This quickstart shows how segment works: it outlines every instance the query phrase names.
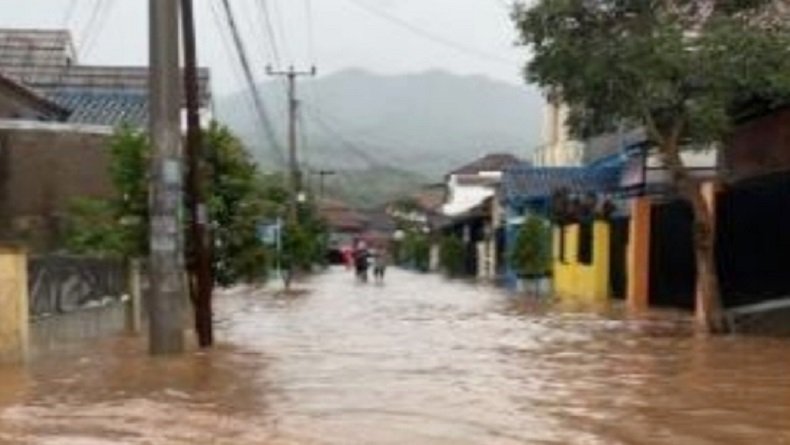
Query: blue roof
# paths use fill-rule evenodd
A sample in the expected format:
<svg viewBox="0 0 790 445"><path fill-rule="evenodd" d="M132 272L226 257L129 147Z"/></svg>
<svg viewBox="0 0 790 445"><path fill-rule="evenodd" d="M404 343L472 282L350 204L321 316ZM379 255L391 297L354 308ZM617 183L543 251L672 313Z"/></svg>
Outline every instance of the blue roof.
<svg viewBox="0 0 790 445"><path fill-rule="evenodd" d="M582 167L533 167L526 165L521 165L507 170L503 177L504 201L511 204L521 204L529 202L535 202L549 199L554 192L560 189L565 189L572 193L601 193L614 192L619 188L623 167L622 163L616 164L594 165Z"/></svg>
<svg viewBox="0 0 790 445"><path fill-rule="evenodd" d="M148 124L148 95L143 91L100 90L92 89L88 90L68 89L55 91L48 94L48 98L59 105L72 111L66 122L75 123L116 126L124 123L135 126L143 126Z"/></svg>

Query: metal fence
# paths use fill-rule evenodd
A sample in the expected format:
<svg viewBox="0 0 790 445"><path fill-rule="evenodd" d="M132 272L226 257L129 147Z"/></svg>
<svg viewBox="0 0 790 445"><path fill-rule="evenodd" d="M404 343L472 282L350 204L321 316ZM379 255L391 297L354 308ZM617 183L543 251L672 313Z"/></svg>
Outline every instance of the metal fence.
<svg viewBox="0 0 790 445"><path fill-rule="evenodd" d="M102 306L122 300L127 288L127 275L124 263L119 260L61 256L31 257L28 264L29 306L31 317L38 318L50 315L63 314L91 307Z"/></svg>

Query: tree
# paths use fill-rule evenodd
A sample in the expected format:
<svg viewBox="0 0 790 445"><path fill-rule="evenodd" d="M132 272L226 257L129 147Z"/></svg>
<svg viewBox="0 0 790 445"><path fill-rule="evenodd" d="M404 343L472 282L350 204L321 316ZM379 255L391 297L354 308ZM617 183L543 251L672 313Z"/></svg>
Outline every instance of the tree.
<svg viewBox="0 0 790 445"><path fill-rule="evenodd" d="M258 235L258 225L266 219L274 217L287 198L287 192L273 179L263 177L239 140L224 126L213 122L204 136L206 146L204 162L212 172L207 188L209 218L213 231L214 248L213 265L216 281L222 285L261 280L265 278L267 267L273 256L262 243ZM148 170L150 151L149 143L144 133L122 126L110 140L110 175L115 193L109 200L81 199L72 203L69 219L67 243L69 250L78 253L109 255L126 258L145 257L148 251Z"/></svg>
<svg viewBox="0 0 790 445"><path fill-rule="evenodd" d="M456 235L447 235L442 238L440 244L440 263L446 274L452 277L456 277L462 275L464 271L466 260L465 246L462 240Z"/></svg>
<svg viewBox="0 0 790 445"><path fill-rule="evenodd" d="M207 188L209 218L211 222L213 241L213 266L216 283L226 286L239 282L253 282L266 279L270 255L258 234L258 227L266 219L274 214L284 198L280 192L265 181L239 139L232 134L228 128L213 122L204 134L206 148L206 164L211 173Z"/></svg>
<svg viewBox="0 0 790 445"><path fill-rule="evenodd" d="M124 126L119 128L109 140L110 159L109 164L109 172L115 195L107 200L80 198L70 204L66 242L67 249L75 253L109 255L119 257L142 257L148 254L148 168L150 156L150 143L143 133Z"/></svg>
<svg viewBox="0 0 790 445"><path fill-rule="evenodd" d="M787 98L790 91L790 39L786 20L767 20L774 2L767 0L672 0L656 1L634 0L540 0L531 6L516 6L512 14L523 43L535 54L525 69L526 79L539 85L552 95L551 99L564 101L570 108L568 123L576 136L585 137L624 126L644 128L668 170L678 193L690 203L694 216L694 246L697 270L697 305L700 322L711 331L723 330L723 324L714 250L713 216L696 181L683 163L680 151L687 149L719 148L734 123L736 112L748 104L761 103L769 106Z"/></svg>
<svg viewBox="0 0 790 445"><path fill-rule="evenodd" d="M534 278L547 276L551 269L551 251L550 228L546 221L536 216L529 216L519 229L515 244L510 253L510 260L518 274L523 277L529 277Z"/></svg>

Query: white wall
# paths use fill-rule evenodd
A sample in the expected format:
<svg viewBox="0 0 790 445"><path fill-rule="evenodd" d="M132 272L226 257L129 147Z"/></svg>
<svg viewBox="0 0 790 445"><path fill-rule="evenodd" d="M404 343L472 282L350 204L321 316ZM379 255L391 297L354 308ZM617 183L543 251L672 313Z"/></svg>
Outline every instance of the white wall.
<svg viewBox="0 0 790 445"><path fill-rule="evenodd" d="M471 185L459 184L457 175L450 175L447 185L448 187L447 202L442 206L442 211L445 215L452 216L461 214L471 209L480 204L488 198L494 195L495 191L493 187L489 185ZM496 175L486 175L486 177L491 177L495 178L502 175L498 171Z"/></svg>

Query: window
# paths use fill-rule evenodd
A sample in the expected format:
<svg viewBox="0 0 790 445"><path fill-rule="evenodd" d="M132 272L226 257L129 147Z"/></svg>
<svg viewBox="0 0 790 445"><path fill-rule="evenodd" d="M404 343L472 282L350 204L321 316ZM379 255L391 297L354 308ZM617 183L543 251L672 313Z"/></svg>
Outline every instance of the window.
<svg viewBox="0 0 790 445"><path fill-rule="evenodd" d="M589 265L593 262L593 222L581 222L579 225L578 248L577 257L579 263Z"/></svg>

